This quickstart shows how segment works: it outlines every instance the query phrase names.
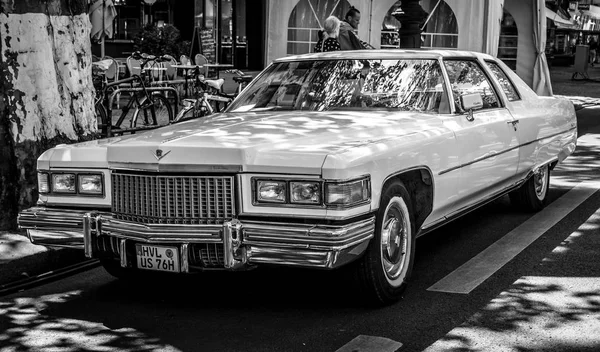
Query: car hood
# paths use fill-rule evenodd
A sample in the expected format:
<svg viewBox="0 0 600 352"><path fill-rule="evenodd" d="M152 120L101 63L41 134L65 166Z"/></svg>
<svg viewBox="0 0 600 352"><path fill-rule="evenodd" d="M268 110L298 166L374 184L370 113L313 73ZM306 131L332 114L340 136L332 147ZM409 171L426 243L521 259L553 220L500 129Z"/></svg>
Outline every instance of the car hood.
<svg viewBox="0 0 600 352"><path fill-rule="evenodd" d="M52 167L68 167L72 161L105 164L113 168L130 168L157 171L161 170L202 171L234 170L252 172L279 172L309 174L320 174L325 158L329 155L347 152L353 148L412 133L424 128L423 123L431 119L431 115L403 112L378 111L374 112L338 111L317 112L287 111L269 112L220 114L176 124L138 134L62 146L54 149L50 161Z"/></svg>

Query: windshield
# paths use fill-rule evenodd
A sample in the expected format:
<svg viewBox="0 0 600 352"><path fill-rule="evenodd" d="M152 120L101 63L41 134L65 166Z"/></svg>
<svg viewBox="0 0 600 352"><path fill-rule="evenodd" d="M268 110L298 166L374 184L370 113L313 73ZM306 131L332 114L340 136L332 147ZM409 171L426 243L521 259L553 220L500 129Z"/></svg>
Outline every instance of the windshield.
<svg viewBox="0 0 600 352"><path fill-rule="evenodd" d="M441 69L438 60L321 60L277 63L271 66L238 97L227 111L234 112L274 110L298 110L319 111L345 109L351 110L374 109L393 109L407 111L440 112L440 106L449 106Z"/></svg>

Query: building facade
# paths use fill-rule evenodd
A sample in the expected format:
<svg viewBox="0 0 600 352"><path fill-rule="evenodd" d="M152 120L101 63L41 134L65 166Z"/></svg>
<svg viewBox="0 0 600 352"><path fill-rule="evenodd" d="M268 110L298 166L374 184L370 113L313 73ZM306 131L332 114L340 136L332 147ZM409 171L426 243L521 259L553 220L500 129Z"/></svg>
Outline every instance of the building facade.
<svg viewBox="0 0 600 352"><path fill-rule="evenodd" d="M422 47L430 48L468 50L488 53L501 58L529 84L534 85L534 68L538 55L532 34L534 29L533 13L541 5L539 0L421 0L420 5L431 15L425 26L422 38ZM395 0L270 0L268 4L265 64L279 57L310 52L317 40L316 34L325 18L332 14L342 18L350 6L356 7L361 13L361 23L358 29L358 37L377 48L391 48L398 47L397 34L399 23L393 16L395 11L401 10L401 2ZM540 40L545 43L545 16L540 29Z"/></svg>
<svg viewBox="0 0 600 352"><path fill-rule="evenodd" d="M360 38L377 48L394 48L399 46L398 31L400 23L394 15L401 11L401 1L395 0L127 0L113 0L119 14L115 22L115 37L112 42L130 42L131 35L148 23L163 24L172 22L181 32L182 38L192 42L192 53L209 51L213 60L220 63L230 63L241 69L261 69L278 57L311 52L317 41L317 33L327 16L336 15L341 19L352 5L361 12L361 21L357 33ZM534 16L544 10L544 0L421 0L420 5L430 15L423 29L421 46L427 48L469 50L488 53L501 58L533 87L535 76L534 66L540 60L538 46L546 43L546 17L542 13L543 21L534 21ZM128 54L125 49L115 56ZM534 32L538 33L534 42Z"/></svg>

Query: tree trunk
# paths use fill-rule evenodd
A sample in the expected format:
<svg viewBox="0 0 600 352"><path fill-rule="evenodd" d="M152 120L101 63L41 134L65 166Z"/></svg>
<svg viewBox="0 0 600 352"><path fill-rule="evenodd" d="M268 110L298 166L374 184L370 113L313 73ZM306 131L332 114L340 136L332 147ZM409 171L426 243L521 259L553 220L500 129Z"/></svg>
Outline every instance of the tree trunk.
<svg viewBox="0 0 600 352"><path fill-rule="evenodd" d="M19 210L34 204L37 199L36 160L45 150L58 144L92 139L97 132L93 106L94 102L91 78L91 55L90 32L91 26L87 12L87 0L0 0L0 229L16 229L16 217Z"/></svg>

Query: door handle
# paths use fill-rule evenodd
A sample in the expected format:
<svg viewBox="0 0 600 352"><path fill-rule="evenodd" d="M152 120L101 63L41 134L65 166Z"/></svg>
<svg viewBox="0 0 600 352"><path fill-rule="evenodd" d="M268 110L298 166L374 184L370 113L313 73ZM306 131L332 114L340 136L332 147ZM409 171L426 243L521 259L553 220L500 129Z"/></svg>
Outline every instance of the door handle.
<svg viewBox="0 0 600 352"><path fill-rule="evenodd" d="M517 128L517 124L519 123L519 120L514 120L510 121L507 121L507 124L512 124L513 127L516 132Z"/></svg>

